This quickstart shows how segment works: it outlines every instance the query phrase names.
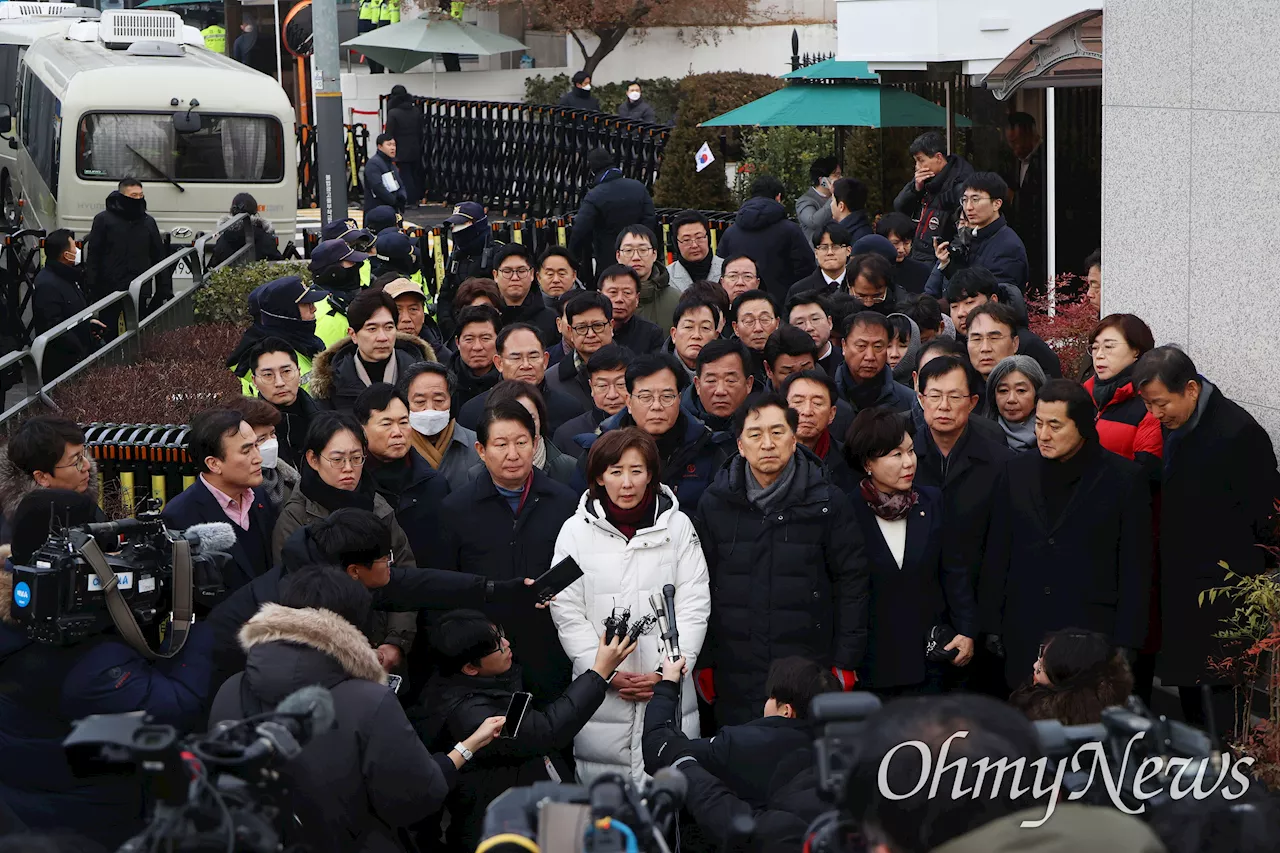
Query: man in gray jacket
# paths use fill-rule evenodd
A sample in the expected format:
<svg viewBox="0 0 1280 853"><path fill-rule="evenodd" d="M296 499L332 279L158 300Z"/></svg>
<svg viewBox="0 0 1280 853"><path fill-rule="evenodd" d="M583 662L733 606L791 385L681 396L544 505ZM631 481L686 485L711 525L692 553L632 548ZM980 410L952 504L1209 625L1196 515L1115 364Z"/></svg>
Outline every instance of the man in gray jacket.
<svg viewBox="0 0 1280 853"><path fill-rule="evenodd" d="M634 121L649 124L657 123L655 111L651 104L644 100L642 96L640 82L628 83L626 100L621 103L617 112L619 117L625 120Z"/></svg>
<svg viewBox="0 0 1280 853"><path fill-rule="evenodd" d="M795 203L796 219L807 240L812 243L824 225L833 219L830 201L834 184L842 175L842 168L834 156L826 156L815 159L810 167L811 186Z"/></svg>

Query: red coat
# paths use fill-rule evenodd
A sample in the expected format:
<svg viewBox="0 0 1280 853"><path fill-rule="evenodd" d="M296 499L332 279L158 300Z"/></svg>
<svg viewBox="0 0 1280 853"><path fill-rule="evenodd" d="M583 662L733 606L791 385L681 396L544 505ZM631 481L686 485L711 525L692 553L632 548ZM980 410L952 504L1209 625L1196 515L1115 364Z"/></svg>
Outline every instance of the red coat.
<svg viewBox="0 0 1280 853"><path fill-rule="evenodd" d="M1160 423L1147 411L1144 403L1134 388L1131 381L1116 389L1110 401L1100 409L1097 418L1097 428L1101 445L1114 453L1143 464L1145 469L1149 461L1136 456L1140 453L1149 454L1157 459L1162 458L1163 438ZM1097 377L1091 376L1082 384L1092 397Z"/></svg>

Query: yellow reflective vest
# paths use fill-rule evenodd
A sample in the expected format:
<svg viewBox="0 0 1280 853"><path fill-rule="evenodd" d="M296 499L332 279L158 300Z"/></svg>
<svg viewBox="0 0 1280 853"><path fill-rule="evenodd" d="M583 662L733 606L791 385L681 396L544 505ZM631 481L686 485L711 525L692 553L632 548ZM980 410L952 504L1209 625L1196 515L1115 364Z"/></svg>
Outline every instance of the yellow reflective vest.
<svg viewBox="0 0 1280 853"><path fill-rule="evenodd" d="M299 352L294 352L298 359L298 365L301 376L300 388L309 392L309 381L312 364L312 359ZM255 397L260 396L253 381L251 372L240 377L243 395L247 397Z"/></svg>
<svg viewBox="0 0 1280 853"><path fill-rule="evenodd" d="M400 22L400 7L399 0L382 0L379 22L383 24L393 24Z"/></svg>
<svg viewBox="0 0 1280 853"><path fill-rule="evenodd" d="M221 25L213 24L200 31L203 38L206 49L219 54L225 54L226 50L226 31Z"/></svg>
<svg viewBox="0 0 1280 853"><path fill-rule="evenodd" d="M379 21L381 15L380 10L382 4L380 0L362 0L359 9L359 19L376 23Z"/></svg>

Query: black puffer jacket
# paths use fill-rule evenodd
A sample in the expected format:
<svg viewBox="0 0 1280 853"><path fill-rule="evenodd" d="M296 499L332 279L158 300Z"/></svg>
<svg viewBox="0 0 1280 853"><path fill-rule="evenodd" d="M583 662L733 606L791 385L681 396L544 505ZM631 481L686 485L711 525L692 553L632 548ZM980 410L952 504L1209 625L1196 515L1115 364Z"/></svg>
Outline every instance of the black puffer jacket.
<svg viewBox="0 0 1280 853"><path fill-rule="evenodd" d="M603 702L609 685L593 669L576 678L561 696L541 709L530 708L523 717L516 737L494 740L465 765L456 789L447 802L450 818L445 850L474 850L479 840L485 810L491 801L510 788L549 780L545 762L549 759L563 781L572 781L572 776L560 755ZM424 743L444 750L473 733L486 718L506 714L513 692L524 690L520 667L515 665L506 673L497 677L437 676L428 683L422 708L428 709L415 724Z"/></svg>
<svg viewBox="0 0 1280 853"><path fill-rule="evenodd" d="M254 260L267 260L278 261L284 259L278 248L278 239L272 223L257 215L253 215L247 227L252 231L254 243ZM245 222L222 233L217 240L209 263L211 267L219 265L245 245ZM220 229L231 216L224 216L217 221Z"/></svg>
<svg viewBox="0 0 1280 853"><path fill-rule="evenodd" d="M412 729L394 693L386 686L386 675L361 632L342 618L326 610L288 608L269 603L240 630L240 641L248 654L246 669L223 684L213 705L209 726L273 709L290 694L303 687L317 684L332 692L337 727L316 735L284 770L294 792L292 805L304 828L285 842L306 844L315 851L389 853L402 850L395 832L440 810L450 787L441 763L434 760Z"/></svg>
<svg viewBox="0 0 1280 853"><path fill-rule="evenodd" d="M936 237L939 243L948 241L955 232L956 213L959 206L964 184L974 173L972 165L959 154L949 154L945 168L917 190L913 179L908 181L894 201L894 209L912 218L917 224L910 257L932 266L936 263L933 241Z"/></svg>
<svg viewBox="0 0 1280 853"><path fill-rule="evenodd" d="M147 214L145 199L134 199L117 191L110 193L106 200L105 209L95 216L89 234L86 255L87 286L93 300L99 299L111 292L125 290L132 280L165 257L164 245L155 220Z"/></svg>
<svg viewBox="0 0 1280 853"><path fill-rule="evenodd" d="M630 225L641 224L658 234L656 213L652 197L643 183L623 176L619 169L611 168L597 176L595 185L586 193L573 220L569 241L569 250L577 259L594 258L596 274L616 262L615 242L622 229Z"/></svg>
<svg viewBox="0 0 1280 853"><path fill-rule="evenodd" d="M396 140L396 162L421 162L423 152L422 139L424 120L422 109L408 96L392 96L391 106L387 114L385 132Z"/></svg>
<svg viewBox="0 0 1280 853"><path fill-rule="evenodd" d="M725 231L718 244L716 255L726 259L738 255L746 255L755 262L760 280L760 288L770 293L783 305L790 286L815 271L817 267L814 251L799 225L787 218L786 208L774 199L757 197L747 200L738 211L733 224Z"/></svg>
<svg viewBox="0 0 1280 853"><path fill-rule="evenodd" d="M796 470L788 495L766 516L748 498L746 460L736 456L722 469L699 503L695 518L712 582L712 616L700 663L715 668L717 722L721 725L741 724L758 717L766 698L765 681L771 661L794 654L851 671L861 664L867 646L869 570L862 539L849 501L826 480L821 463L809 451L797 447Z"/></svg>

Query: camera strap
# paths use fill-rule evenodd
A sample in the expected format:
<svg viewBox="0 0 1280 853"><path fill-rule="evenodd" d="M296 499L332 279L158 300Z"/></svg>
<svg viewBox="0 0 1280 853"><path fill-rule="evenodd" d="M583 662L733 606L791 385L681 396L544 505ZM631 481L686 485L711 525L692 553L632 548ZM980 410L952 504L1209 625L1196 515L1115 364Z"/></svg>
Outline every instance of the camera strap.
<svg viewBox="0 0 1280 853"><path fill-rule="evenodd" d="M95 538L89 537L79 547L79 551L99 579L112 620L126 643L149 660L172 658L182 650L194 620L192 570L190 545L184 538L173 542L173 597L170 626L172 632L169 652L165 654L152 650L143 634L130 607L118 590L118 578L109 565Z"/></svg>

